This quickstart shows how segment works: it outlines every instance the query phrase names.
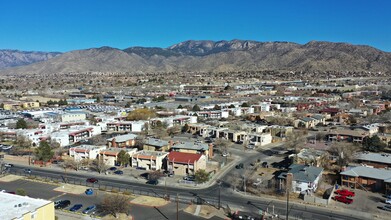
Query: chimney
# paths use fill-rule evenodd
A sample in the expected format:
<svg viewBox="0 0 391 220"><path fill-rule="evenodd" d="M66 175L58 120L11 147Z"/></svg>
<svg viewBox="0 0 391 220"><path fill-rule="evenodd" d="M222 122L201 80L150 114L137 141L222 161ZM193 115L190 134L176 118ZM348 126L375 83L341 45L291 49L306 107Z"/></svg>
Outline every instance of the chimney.
<svg viewBox="0 0 391 220"><path fill-rule="evenodd" d="M117 147L116 140L114 137L111 142L111 147L116 148Z"/></svg>
<svg viewBox="0 0 391 220"><path fill-rule="evenodd" d="M213 157L213 145L211 142L209 145L209 153L208 157L211 158Z"/></svg>

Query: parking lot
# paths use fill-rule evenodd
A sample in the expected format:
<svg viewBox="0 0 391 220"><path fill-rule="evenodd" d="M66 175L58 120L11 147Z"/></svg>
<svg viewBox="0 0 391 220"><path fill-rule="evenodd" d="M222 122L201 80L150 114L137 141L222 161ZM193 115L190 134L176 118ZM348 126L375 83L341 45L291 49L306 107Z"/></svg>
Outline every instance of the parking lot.
<svg viewBox="0 0 391 220"><path fill-rule="evenodd" d="M390 212L382 210L378 207L382 207L386 205L385 202L385 198L382 194L364 191L365 190L361 190L355 189L357 190L350 190L355 192L355 196L351 198L353 199L353 204L346 204L336 201L332 200L331 205L335 207L340 207L365 212L376 214L383 216L389 215L391 213ZM332 195L335 196L336 194Z"/></svg>

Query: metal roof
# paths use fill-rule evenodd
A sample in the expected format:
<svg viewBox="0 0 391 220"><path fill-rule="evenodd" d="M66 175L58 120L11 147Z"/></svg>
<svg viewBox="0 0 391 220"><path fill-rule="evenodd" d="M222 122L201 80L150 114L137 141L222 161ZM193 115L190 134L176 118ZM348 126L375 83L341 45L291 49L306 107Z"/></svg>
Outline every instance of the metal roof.
<svg viewBox="0 0 391 220"><path fill-rule="evenodd" d="M345 171L341 172L341 176L342 175L357 177L367 177L367 178L383 180L386 182L391 182L391 170L380 169L367 167L363 166L360 166L356 167L350 167Z"/></svg>

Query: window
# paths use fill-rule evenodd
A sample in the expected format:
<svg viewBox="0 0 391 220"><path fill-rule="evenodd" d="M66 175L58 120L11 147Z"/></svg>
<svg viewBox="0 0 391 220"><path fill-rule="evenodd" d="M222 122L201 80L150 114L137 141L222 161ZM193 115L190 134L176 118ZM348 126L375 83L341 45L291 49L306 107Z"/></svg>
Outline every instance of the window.
<svg viewBox="0 0 391 220"><path fill-rule="evenodd" d="M31 219L35 219L37 215L37 214L36 210L35 212L31 213Z"/></svg>

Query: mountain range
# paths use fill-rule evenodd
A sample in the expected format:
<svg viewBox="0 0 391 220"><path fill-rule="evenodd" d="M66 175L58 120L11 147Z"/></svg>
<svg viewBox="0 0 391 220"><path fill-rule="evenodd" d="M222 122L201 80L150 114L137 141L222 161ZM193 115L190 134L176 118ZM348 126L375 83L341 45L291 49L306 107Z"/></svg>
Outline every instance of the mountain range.
<svg viewBox="0 0 391 220"><path fill-rule="evenodd" d="M11 50L0 50L0 74L27 74L31 73L42 74L97 71L102 72L161 72L184 71L198 71L209 72L263 70L301 71L368 71L375 72L379 71L391 73L391 53L382 51L372 47L363 45L354 45L346 43L337 43L318 41L312 41L305 44L300 44L289 42L262 42L243 40L219 41L197 41L189 40L171 46L167 48L151 47L131 47L123 50L110 47L103 47L72 51L64 53L26 52Z"/></svg>

